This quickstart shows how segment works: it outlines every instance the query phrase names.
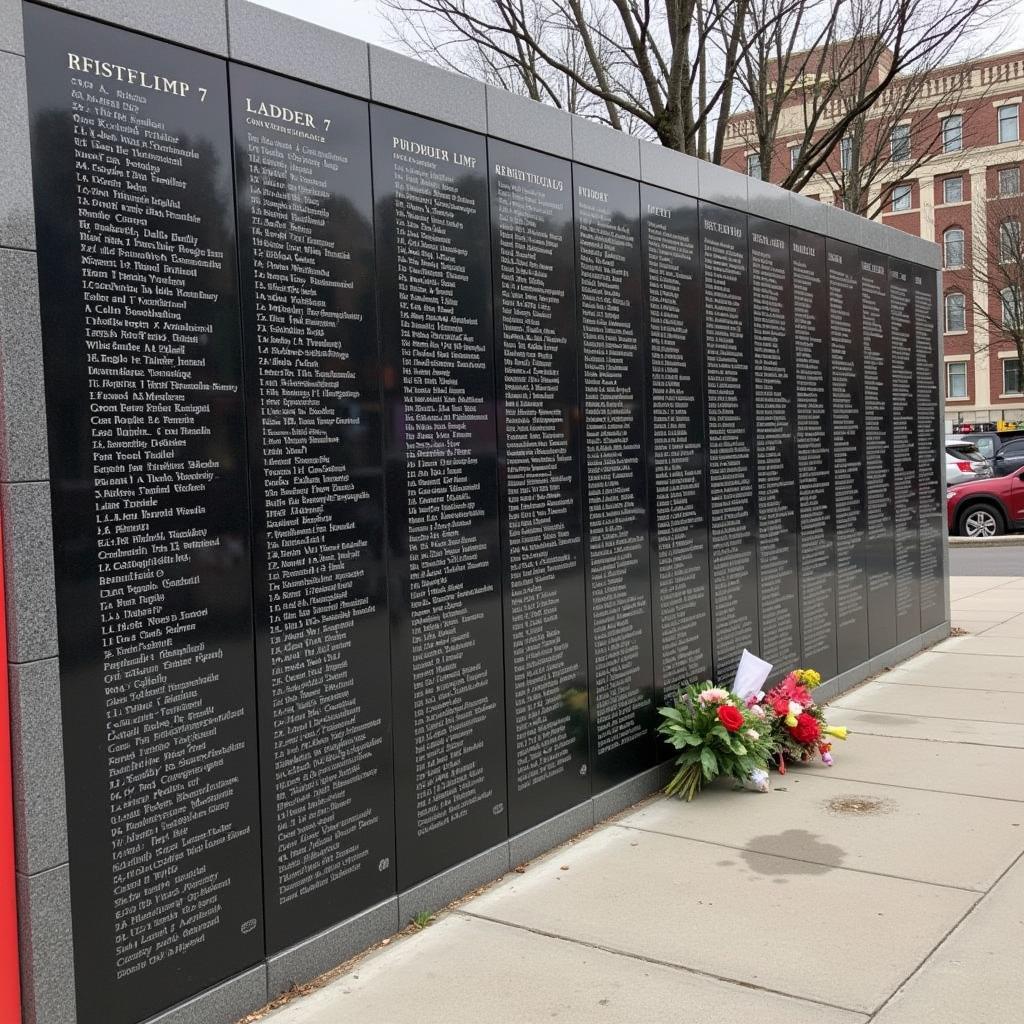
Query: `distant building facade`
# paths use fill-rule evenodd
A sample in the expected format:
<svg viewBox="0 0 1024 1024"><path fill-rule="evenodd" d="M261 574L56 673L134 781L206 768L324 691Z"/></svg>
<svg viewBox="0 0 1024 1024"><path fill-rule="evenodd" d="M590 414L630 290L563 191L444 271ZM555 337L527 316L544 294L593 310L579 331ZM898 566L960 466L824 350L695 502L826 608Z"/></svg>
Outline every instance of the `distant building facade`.
<svg viewBox="0 0 1024 1024"><path fill-rule="evenodd" d="M872 210L883 192L887 195L879 218L886 224L940 243L944 250L943 294L946 424L1024 420L1024 377L1015 345L1002 328L1006 315L1021 316L1021 303L1001 289L996 266L1004 231L1019 242L1024 213L1024 147L1021 124L1024 111L1024 50L944 68L929 75L904 121L886 127L890 160L883 183L868 190ZM724 165L761 177L751 118L741 113L729 119ZM788 151L803 139L801 102L795 98L782 114L770 179L779 184L790 170ZM851 157L847 139L801 192L825 203L842 203L843 193L835 187ZM990 309L991 321L977 312L976 303ZM924 146L929 158L918 165L922 154L913 149Z"/></svg>

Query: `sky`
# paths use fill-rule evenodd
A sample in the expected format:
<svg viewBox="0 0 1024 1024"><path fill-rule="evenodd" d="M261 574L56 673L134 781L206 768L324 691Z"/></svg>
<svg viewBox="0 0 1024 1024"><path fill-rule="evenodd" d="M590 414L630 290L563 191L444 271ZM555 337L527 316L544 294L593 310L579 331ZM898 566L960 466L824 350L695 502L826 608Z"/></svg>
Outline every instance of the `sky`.
<svg viewBox="0 0 1024 1024"><path fill-rule="evenodd" d="M324 25L337 31L381 45L389 45L385 36L385 20L378 10L377 0L254 0L263 5L306 20Z"/></svg>
<svg viewBox="0 0 1024 1024"><path fill-rule="evenodd" d="M386 35L387 28L384 17L378 9L378 0L256 0L256 2L292 15L380 45L389 45ZM993 42L992 53L1014 49L1024 48L1024 0L1014 0L1015 12L1009 23Z"/></svg>

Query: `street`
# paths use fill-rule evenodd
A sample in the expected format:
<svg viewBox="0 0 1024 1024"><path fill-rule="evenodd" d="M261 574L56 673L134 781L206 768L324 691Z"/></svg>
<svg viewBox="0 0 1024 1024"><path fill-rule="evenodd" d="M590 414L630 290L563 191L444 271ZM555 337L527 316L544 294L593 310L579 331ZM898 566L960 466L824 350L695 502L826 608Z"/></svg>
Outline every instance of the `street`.
<svg viewBox="0 0 1024 1024"><path fill-rule="evenodd" d="M992 576L1024 576L1024 541L1019 545L1010 545L967 547L960 545L949 547L950 575L954 577L967 576L977 577Z"/></svg>

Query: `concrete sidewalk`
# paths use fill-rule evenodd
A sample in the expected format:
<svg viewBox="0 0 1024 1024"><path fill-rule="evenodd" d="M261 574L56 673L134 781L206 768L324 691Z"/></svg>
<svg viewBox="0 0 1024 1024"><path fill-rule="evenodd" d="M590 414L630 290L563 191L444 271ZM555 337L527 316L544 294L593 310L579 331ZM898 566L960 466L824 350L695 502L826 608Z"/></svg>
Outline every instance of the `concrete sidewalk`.
<svg viewBox="0 0 1024 1024"><path fill-rule="evenodd" d="M1018 1024L1023 1018L1019 959L1024 946L1024 655L1024 577L954 577L953 624L967 630L836 701L830 719L855 731L849 742L835 746L836 766L793 769L766 795L732 791L728 783L712 787L689 805L657 796L499 882L418 933L393 941L317 991L266 1015L265 1024L504 1024L621 1022L727 1024L749 1019L764 1024L966 1024Z"/></svg>

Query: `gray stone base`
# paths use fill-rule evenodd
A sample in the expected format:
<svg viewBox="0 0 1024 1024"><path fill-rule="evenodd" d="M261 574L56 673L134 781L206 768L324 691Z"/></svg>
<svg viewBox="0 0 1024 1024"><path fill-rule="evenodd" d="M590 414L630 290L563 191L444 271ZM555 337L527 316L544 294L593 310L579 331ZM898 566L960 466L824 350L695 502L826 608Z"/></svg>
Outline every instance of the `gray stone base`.
<svg viewBox="0 0 1024 1024"><path fill-rule="evenodd" d="M399 894L399 926L403 926L420 913L437 911L482 885L495 880L510 870L509 855L509 845L507 841L495 846L434 876L404 892Z"/></svg>
<svg viewBox="0 0 1024 1024"><path fill-rule="evenodd" d="M824 682L815 692L815 699L819 704L831 700L867 679L892 667L948 637L950 632L950 623L947 621L903 643Z"/></svg>
<svg viewBox="0 0 1024 1024"><path fill-rule="evenodd" d="M594 821L599 822L631 806L662 787L665 780L665 767L660 764L593 797Z"/></svg>
<svg viewBox="0 0 1024 1024"><path fill-rule="evenodd" d="M509 843L510 863L512 867L522 864L550 850L576 835L595 825L593 800L586 801L510 838Z"/></svg>
<svg viewBox="0 0 1024 1024"><path fill-rule="evenodd" d="M267 985L270 998L325 973L400 929L398 898L392 897L267 959Z"/></svg>
<svg viewBox="0 0 1024 1024"><path fill-rule="evenodd" d="M260 964L148 1020L145 1024L232 1024L267 1003L266 965Z"/></svg>

